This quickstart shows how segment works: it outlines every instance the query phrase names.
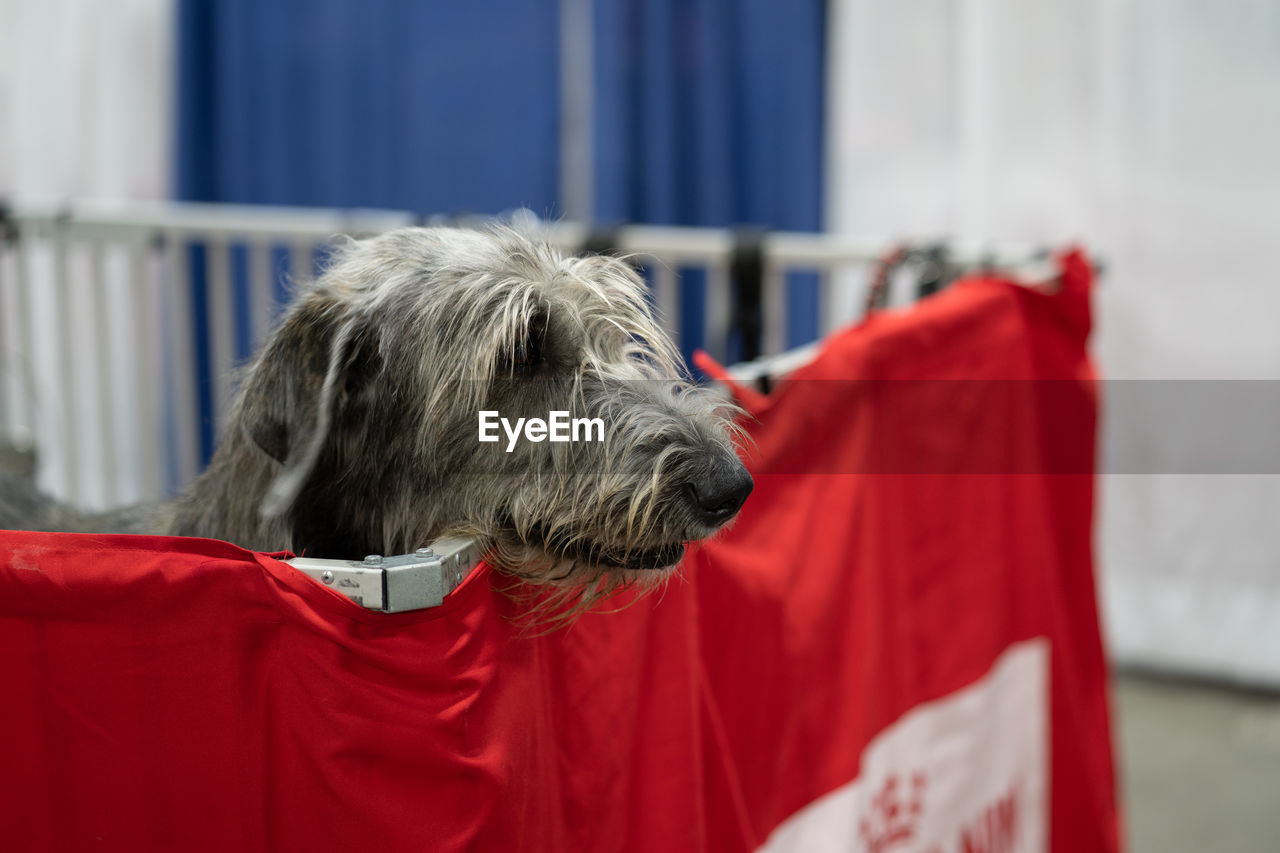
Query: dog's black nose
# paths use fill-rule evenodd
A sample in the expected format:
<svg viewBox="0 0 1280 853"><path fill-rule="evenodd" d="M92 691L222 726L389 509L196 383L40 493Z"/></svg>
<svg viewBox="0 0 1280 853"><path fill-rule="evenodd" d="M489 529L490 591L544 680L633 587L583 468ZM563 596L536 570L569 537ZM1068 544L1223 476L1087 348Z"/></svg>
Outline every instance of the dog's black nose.
<svg viewBox="0 0 1280 853"><path fill-rule="evenodd" d="M752 477L740 463L729 466L719 466L706 477L691 483L687 487L694 509L709 523L717 523L725 521L737 513L750 494L754 485Z"/></svg>

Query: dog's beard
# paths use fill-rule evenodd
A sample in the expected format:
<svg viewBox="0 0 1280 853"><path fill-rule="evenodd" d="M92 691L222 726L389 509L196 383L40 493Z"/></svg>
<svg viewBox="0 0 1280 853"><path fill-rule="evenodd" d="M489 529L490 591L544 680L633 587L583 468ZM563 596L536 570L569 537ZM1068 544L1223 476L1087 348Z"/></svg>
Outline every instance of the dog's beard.
<svg viewBox="0 0 1280 853"><path fill-rule="evenodd" d="M515 583L496 589L514 600L522 611L518 621L524 630L540 633L568 625L581 615L608 601L610 610L628 607L651 592L661 589L674 574L684 551L684 543L643 553L632 548L628 564L604 565L585 541L572 548L548 549L543 543L527 541L508 528L487 540L493 544L487 560L500 572ZM569 553L578 548L583 549L583 554Z"/></svg>
<svg viewBox="0 0 1280 853"><path fill-rule="evenodd" d="M554 536L544 537L532 544L550 557L605 570L627 570L644 571L664 569L674 566L682 559L685 551L685 541L679 540L656 544L618 544L580 537L559 543Z"/></svg>
<svg viewBox="0 0 1280 853"><path fill-rule="evenodd" d="M613 542L582 533L572 535L556 531L544 523L534 523L522 532L509 523L490 537L495 543L494 556L509 570L518 566L518 574L534 579L552 582L572 581L578 578L595 579L604 574L625 574L633 572L652 572L671 568L680 562L686 550L686 540L678 539L625 543Z"/></svg>

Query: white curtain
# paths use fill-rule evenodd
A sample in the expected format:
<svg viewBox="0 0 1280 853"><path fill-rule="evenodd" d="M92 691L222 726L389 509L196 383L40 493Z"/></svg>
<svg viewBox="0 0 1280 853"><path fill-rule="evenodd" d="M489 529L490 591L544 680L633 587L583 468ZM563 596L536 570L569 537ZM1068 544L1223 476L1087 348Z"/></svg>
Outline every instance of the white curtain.
<svg viewBox="0 0 1280 853"><path fill-rule="evenodd" d="M45 201L68 199L168 199L172 168L173 0L0 0L0 196ZM138 447L136 376L113 365L127 363L127 341L155 318L140 316L129 295L139 286L120 251L108 250L103 260L102 292L93 293L85 247L76 247L68 256L68 299L59 300L53 286L53 258L49 246L36 246L30 258L29 313L20 317L15 285L18 267L15 253L0 251L0 437L31 432L40 456L40 483L49 491L87 506L106 506L141 497L140 453L157 451ZM62 336L69 336L75 411L57 394ZM104 327L115 329L105 370L93 342ZM17 325L25 327L33 348L28 359L13 347ZM117 430L105 434L100 399L117 412ZM115 467L123 480L113 491L102 474ZM102 376L108 378L107 394L100 394Z"/></svg>
<svg viewBox="0 0 1280 853"><path fill-rule="evenodd" d="M46 197L161 199L169 197L171 164L172 0L0 0L0 194Z"/></svg>
<svg viewBox="0 0 1280 853"><path fill-rule="evenodd" d="M1280 3L1262 0L1208 3L1184 0L833 0L830 11L826 225L833 231L1059 244L1077 240L1104 257L1108 270L1098 294L1095 351L1108 384L1097 548L1107 635L1119 661L1275 685L1280 684L1280 477L1261 459L1256 474L1214 469L1215 439L1205 423L1248 416L1248 411L1199 412L1203 417L1143 418L1129 398L1165 395L1168 411L1196 414L1196 400L1213 397L1211 386L1149 380L1280 380ZM1280 443L1280 423L1270 420L1254 431ZM1276 393L1260 385L1234 387L1237 393Z"/></svg>

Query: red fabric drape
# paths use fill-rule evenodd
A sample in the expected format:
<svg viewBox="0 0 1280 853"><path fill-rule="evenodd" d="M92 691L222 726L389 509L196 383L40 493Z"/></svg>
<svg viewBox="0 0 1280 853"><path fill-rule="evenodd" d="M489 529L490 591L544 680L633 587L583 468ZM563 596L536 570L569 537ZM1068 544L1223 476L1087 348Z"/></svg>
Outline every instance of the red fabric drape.
<svg viewBox="0 0 1280 853"><path fill-rule="evenodd" d="M956 763L942 753L903 756L876 745L940 730L932 719L969 720L947 736L999 764L1001 741L964 709L998 707L1003 655L1029 641L1046 650L1044 815L1055 852L1118 849L1103 659L1094 602L1090 544L1095 403L1088 357L1088 267L1072 254L1059 292L1048 296L993 278L966 281L902 314L881 316L832 338L820 359L757 406L752 459L758 489L726 535L694 552L666 590L617 613L588 614L567 630L531 637L513 622L514 607L486 568L477 572L438 609L398 615L370 614L270 557L208 540L13 533L0 535L0 724L8 736L0 774L0 847L17 850L489 850L733 851L786 842L777 830L832 793L902 762L904 798L881 797L831 850L912 849L965 793L944 787ZM1030 849L1036 811L1006 811L1000 801L990 824L943 826L938 836L990 849ZM977 782L988 771L985 759L966 769Z"/></svg>
<svg viewBox="0 0 1280 853"><path fill-rule="evenodd" d="M995 277L971 278L907 311L882 313L830 340L817 361L796 373L768 399L743 398L753 415L755 490L730 534L703 549L688 570L697 588L702 653L757 842L805 805L858 777L864 747L920 703L939 699L979 680L1011 644L1044 637L1049 649L1048 837L1053 851L1118 850L1105 663L1098 629L1091 550L1096 384L1086 351L1092 271L1081 252L1061 257L1062 281L1048 294ZM940 850L965 849L958 826ZM973 850L1030 849L973 843ZM973 765L963 771L980 780L988 768ZM842 850L873 849L859 839Z"/></svg>

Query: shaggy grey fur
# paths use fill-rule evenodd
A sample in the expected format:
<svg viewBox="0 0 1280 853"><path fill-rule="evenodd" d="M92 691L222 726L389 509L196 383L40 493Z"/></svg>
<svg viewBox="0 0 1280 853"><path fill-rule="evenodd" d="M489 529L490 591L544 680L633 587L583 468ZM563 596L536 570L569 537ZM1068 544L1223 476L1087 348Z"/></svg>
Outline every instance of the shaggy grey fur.
<svg viewBox="0 0 1280 853"><path fill-rule="evenodd" d="M718 396L689 382L672 344L653 318L643 282L626 262L606 257L571 258L509 229L410 228L343 245L318 281L302 291L243 378L221 443L207 471L174 503L97 516L78 515L9 478L0 489L0 525L25 528L167 533L225 539L247 547L343 558L408 552L444 535L476 535L492 546L492 561L502 570L529 579L608 588L679 561L685 543L711 535L738 510L752 484L735 451L733 413ZM558 410L605 420L604 441L569 443L483 443L478 440L478 411L494 410L512 421Z"/></svg>

